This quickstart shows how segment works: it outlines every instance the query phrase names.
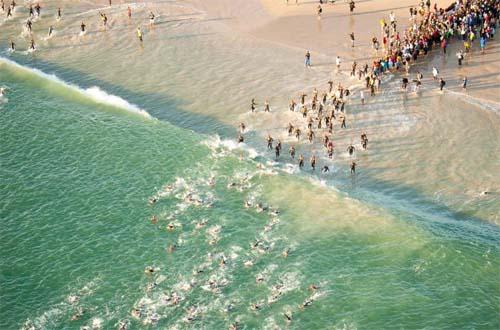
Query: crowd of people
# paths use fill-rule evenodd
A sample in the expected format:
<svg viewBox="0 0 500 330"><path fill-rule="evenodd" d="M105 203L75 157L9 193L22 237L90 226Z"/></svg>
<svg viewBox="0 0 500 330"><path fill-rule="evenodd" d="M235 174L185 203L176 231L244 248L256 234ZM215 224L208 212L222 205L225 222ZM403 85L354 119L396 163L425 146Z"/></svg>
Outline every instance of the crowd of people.
<svg viewBox="0 0 500 330"><path fill-rule="evenodd" d="M494 38L499 16L500 2L495 0L457 0L447 8L439 8L429 0L420 2L419 7L410 7L410 26L403 31L398 31L398 24L394 12L390 12L388 21L380 19L382 47L382 56L376 58L371 65L359 66L354 60L350 75L366 82L365 86L373 97L381 88L382 76L389 72L395 73L401 72L403 76L401 88L406 93L409 83L408 76L410 72L410 66L435 48L441 48L444 54L450 41L456 39L463 42L464 49L457 52L458 65L460 66L475 40L479 39L480 48L483 53L487 41ZM333 88L334 82L329 80L327 89L321 93L314 89L308 100L305 93L301 94L299 103L292 99L289 106L290 111L301 113L304 120L300 124L289 123L285 128L289 136L294 136L298 143L305 134L308 143L313 143L320 138L328 159L333 159L335 148L333 141L334 127L337 123L343 130L346 126L345 106L348 102L351 91L340 84ZM276 160L280 159L283 143L269 134L266 139L268 149L274 151ZM353 157L355 148L351 143L347 148L350 160L350 173L355 174L357 162ZM434 67L433 74L441 92L446 84L442 76L438 76L439 71ZM423 74L417 71L413 80L417 92L422 82ZM317 157L313 151L309 161L311 170L315 171L317 167ZM366 151L368 144L368 138L365 131L360 136L360 144ZM237 142L244 142L245 124L241 122ZM380 43L377 37L372 37L372 48L379 54ZM289 148L290 161L295 161L296 146L292 143ZM305 59L306 68L311 67L311 53L306 50ZM304 155L300 153L297 159L299 168L304 168ZM361 105L365 105L364 90L359 90ZM467 87L467 76L462 76L462 89ZM341 66L341 60L338 55L335 60L338 71ZM256 101L252 99L250 110L256 112ZM269 101L265 101L264 112L270 111ZM327 164L320 169L324 173L330 172ZM354 47L354 33L350 33L351 46Z"/></svg>

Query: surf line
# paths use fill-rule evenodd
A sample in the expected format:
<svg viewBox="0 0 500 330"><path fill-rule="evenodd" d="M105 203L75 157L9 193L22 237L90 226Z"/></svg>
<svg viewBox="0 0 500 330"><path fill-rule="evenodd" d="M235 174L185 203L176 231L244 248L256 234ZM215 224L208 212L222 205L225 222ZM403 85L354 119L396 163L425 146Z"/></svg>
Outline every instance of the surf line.
<svg viewBox="0 0 500 330"><path fill-rule="evenodd" d="M153 120L154 119L148 112L118 96L108 93L97 86L93 86L88 88L82 88L74 84L68 83L59 78L53 74L48 74L38 69L32 68L27 66L21 65L16 62L0 56L0 64L4 64L18 70L23 71L36 76L40 78L49 80L54 83L57 84L91 100L96 103L105 105L125 110L131 113L139 115L145 118Z"/></svg>

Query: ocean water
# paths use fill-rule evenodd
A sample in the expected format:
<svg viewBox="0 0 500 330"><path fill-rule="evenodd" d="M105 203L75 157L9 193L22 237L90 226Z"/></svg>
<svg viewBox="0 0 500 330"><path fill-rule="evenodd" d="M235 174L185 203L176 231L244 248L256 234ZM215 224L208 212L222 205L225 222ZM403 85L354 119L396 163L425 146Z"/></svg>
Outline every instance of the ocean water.
<svg viewBox="0 0 500 330"><path fill-rule="evenodd" d="M370 150L355 154L361 166L356 177L348 174L349 155L341 151L331 163L332 174L322 175L300 170L287 161L275 162L264 147L263 136L271 132L290 144L283 132L282 122L299 119L286 111L287 95L324 83L333 73L321 66L311 73L291 64L296 50L273 46L247 37L235 37L195 8L174 2L159 3L166 17L180 15L178 20L145 35L156 42L141 49L121 35L109 49L93 30L82 42L72 35L68 21L63 21L59 38L41 45L40 54L2 54L0 61L0 85L8 88L7 95L0 100L0 329L117 328L125 323L129 328L224 329L237 322L242 329L497 329L500 325L498 197L498 115L480 104L463 106L459 95L441 95L423 87L423 98L402 97L390 88L362 109L354 99L348 109L350 130L340 133L335 143L342 149L366 129L370 138ZM271 91L274 96L272 114L247 114L249 92L262 98ZM248 124L247 144L234 144L235 126L242 120ZM66 12L71 21L97 13L91 3L87 11ZM129 55L121 61L108 61L119 53ZM303 143L297 147L307 155L311 147ZM388 77L387 86L398 86L396 78ZM260 53L246 54L251 47L260 47ZM109 35L120 30L119 19ZM175 56L182 58L182 66L174 61ZM482 197L484 189L493 193ZM98 57L87 56L99 50ZM277 84L285 78L290 84ZM2 22L13 29L13 22Z"/></svg>

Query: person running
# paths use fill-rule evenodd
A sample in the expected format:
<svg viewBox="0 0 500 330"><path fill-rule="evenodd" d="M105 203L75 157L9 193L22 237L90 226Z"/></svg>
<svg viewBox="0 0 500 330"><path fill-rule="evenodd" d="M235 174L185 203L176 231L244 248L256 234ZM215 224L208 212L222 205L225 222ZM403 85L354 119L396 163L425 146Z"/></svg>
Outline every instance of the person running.
<svg viewBox="0 0 500 330"><path fill-rule="evenodd" d="M41 7L39 3L38 2L35 6L35 10L37 17L40 17L41 13Z"/></svg>
<svg viewBox="0 0 500 330"><path fill-rule="evenodd" d="M57 11L57 15L56 18L58 21L62 18L62 14L60 6Z"/></svg>
<svg viewBox="0 0 500 330"><path fill-rule="evenodd" d="M308 68L312 67L311 66L311 55L309 51L310 50L307 50L305 56L305 66Z"/></svg>
<svg viewBox="0 0 500 330"><path fill-rule="evenodd" d="M464 91L466 90L467 86L468 80L466 76L464 76L462 82L462 87Z"/></svg>
<svg viewBox="0 0 500 330"><path fill-rule="evenodd" d="M274 149L273 148L273 139L271 135L269 133L266 139L267 141L267 148L270 150Z"/></svg>
<svg viewBox="0 0 500 330"><path fill-rule="evenodd" d="M367 148L368 139L366 134L364 131L361 135L361 143L364 150L368 149Z"/></svg>
<svg viewBox="0 0 500 330"><path fill-rule="evenodd" d="M314 170L315 172L316 162L316 156L314 155L313 154L310 160L310 164L313 172Z"/></svg>
<svg viewBox="0 0 500 330"><path fill-rule="evenodd" d="M318 19L321 19L322 9L321 5L318 5L317 9L317 13Z"/></svg>
<svg viewBox="0 0 500 330"><path fill-rule="evenodd" d="M351 47L354 47L355 39L354 32L352 32L349 34L351 42Z"/></svg>
<svg viewBox="0 0 500 330"><path fill-rule="evenodd" d="M48 34L48 38L50 38L52 35L54 30L52 24L49 28Z"/></svg>
<svg viewBox="0 0 500 330"><path fill-rule="evenodd" d="M292 159L294 159L296 151L294 146L292 145L289 150L289 153Z"/></svg>
<svg viewBox="0 0 500 330"><path fill-rule="evenodd" d="M349 2L350 13L354 13L353 12L355 8L355 2L352 0Z"/></svg>
<svg viewBox="0 0 500 330"><path fill-rule="evenodd" d="M440 91L442 91L444 86L445 86L446 83L443 78L440 78L439 87L440 85Z"/></svg>
<svg viewBox="0 0 500 330"><path fill-rule="evenodd" d="M350 172L351 174L355 174L356 168L356 162L354 161L352 161L350 165Z"/></svg>
<svg viewBox="0 0 500 330"><path fill-rule="evenodd" d="M456 53L457 58L458 62L458 65L461 66L462 64L462 62L464 58L464 53L461 49L460 51Z"/></svg>
<svg viewBox="0 0 500 330"><path fill-rule="evenodd" d="M265 102L264 112L270 112L270 105L267 99Z"/></svg>
<svg viewBox="0 0 500 330"><path fill-rule="evenodd" d="M336 65L338 72L340 69L341 60L339 56L336 56Z"/></svg>
<svg viewBox="0 0 500 330"><path fill-rule="evenodd" d="M31 51L35 51L36 49L34 40L32 37L30 44L29 50Z"/></svg>
<svg viewBox="0 0 500 330"><path fill-rule="evenodd" d="M86 26L82 20L82 22L80 26L81 30L81 34L85 34L86 30L85 31L86 27Z"/></svg>
<svg viewBox="0 0 500 330"><path fill-rule="evenodd" d="M433 67L432 70L433 79L436 80L438 79L439 70L435 67Z"/></svg>
<svg viewBox="0 0 500 330"><path fill-rule="evenodd" d="M364 93L363 91L360 91L360 97L362 106L363 105L365 104L365 100Z"/></svg>
<svg viewBox="0 0 500 330"><path fill-rule="evenodd" d="M341 119L341 128L346 128L346 120L345 116L342 116Z"/></svg>
<svg viewBox="0 0 500 330"><path fill-rule="evenodd" d="M280 142L278 142L278 143L275 147L275 157L277 161L280 155L280 151L281 147L280 146Z"/></svg>
<svg viewBox="0 0 500 330"><path fill-rule="evenodd" d="M132 17L132 11L129 5L127 8L127 14L129 21Z"/></svg>
<svg viewBox="0 0 500 330"><path fill-rule="evenodd" d="M10 43L10 51L13 52L15 51L15 44L13 40L11 38Z"/></svg>
<svg viewBox="0 0 500 330"><path fill-rule="evenodd" d="M154 26L155 20L155 16L153 12L151 10L149 16L150 27L152 28Z"/></svg>
<svg viewBox="0 0 500 330"><path fill-rule="evenodd" d="M137 27L136 33L139 40L142 45L143 42L143 35L140 27Z"/></svg>
<svg viewBox="0 0 500 330"><path fill-rule="evenodd" d="M255 112L256 106L257 104L255 103L255 99L252 99L251 102L251 112Z"/></svg>
<svg viewBox="0 0 500 330"><path fill-rule="evenodd" d="M299 169L302 169L304 166L304 158L302 154L300 154L298 158L299 164Z"/></svg>

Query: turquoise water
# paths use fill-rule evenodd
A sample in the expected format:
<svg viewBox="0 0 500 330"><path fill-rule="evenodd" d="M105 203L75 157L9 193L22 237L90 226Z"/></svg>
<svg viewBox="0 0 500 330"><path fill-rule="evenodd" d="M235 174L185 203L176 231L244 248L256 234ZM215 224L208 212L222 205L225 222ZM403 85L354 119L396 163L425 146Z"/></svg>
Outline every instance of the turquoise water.
<svg viewBox="0 0 500 330"><path fill-rule="evenodd" d="M232 143L172 125L166 120L149 119L130 111L127 107L101 104L72 88L5 63L0 65L0 83L9 87L8 100L0 105L1 275L0 328L72 329L87 326L115 328L121 320L135 328L164 328L223 329L236 322L243 328L346 329L494 329L500 327L499 232L496 226L464 217L425 213L419 205L396 208L376 193L376 183L367 179L364 191L349 189L351 183L340 183L343 193L324 186L308 176L290 174L265 166L266 159L248 157L248 151L235 149ZM259 203L279 210L279 214L254 208ZM165 298L174 293L180 297L177 306ZM259 311L251 310L250 303L263 304ZM155 267L154 274L144 274L147 266ZM159 199L153 206L147 202L153 195ZM289 324L283 316L285 312L293 316ZM313 302L309 307L299 307L307 300ZM140 309L140 315L131 315L134 308ZM158 220L156 224L149 221L154 214ZM315 291L307 288L312 284L319 286ZM79 311L84 313L77 319L71 320ZM244 206L246 199L253 205L248 208ZM169 222L176 229L167 231ZM167 251L175 243L175 251Z"/></svg>

